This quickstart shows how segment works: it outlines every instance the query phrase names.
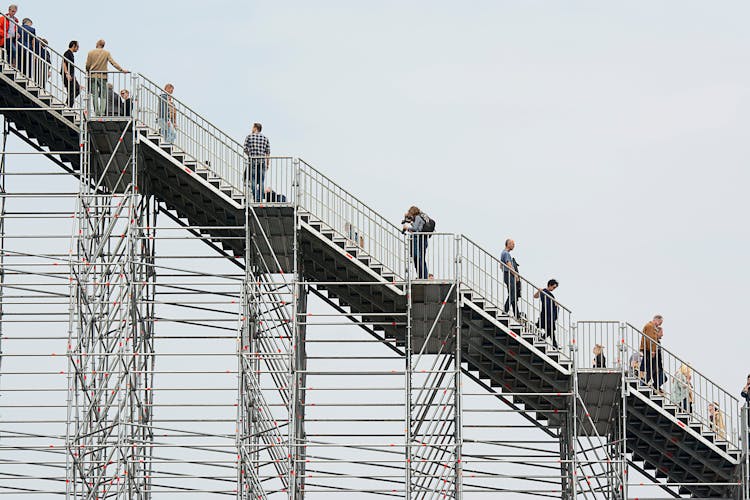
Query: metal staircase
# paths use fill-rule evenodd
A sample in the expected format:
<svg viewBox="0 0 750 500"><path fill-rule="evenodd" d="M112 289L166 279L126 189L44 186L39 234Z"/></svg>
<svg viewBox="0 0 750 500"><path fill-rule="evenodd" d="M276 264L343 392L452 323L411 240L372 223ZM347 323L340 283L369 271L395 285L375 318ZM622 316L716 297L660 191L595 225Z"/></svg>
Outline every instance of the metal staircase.
<svg viewBox="0 0 750 500"><path fill-rule="evenodd" d="M294 237L297 230L300 267L320 297L403 352L438 353L451 342L452 324L460 324L461 370L522 411L541 428L558 432L571 426L571 393L585 403L585 417L578 416L576 438L592 431L611 433L608 422L625 409L628 459L634 467L693 497L736 497L736 489L740 459L738 405L732 412L731 431L722 437L706 421L683 412L667 398L621 370L579 370L589 357L580 327L576 330L568 310L562 307L557 335L560 351L540 336L533 322L539 308L530 297L521 297L519 318L502 311L506 293L498 259L462 235L435 235L450 242L450 251L433 257L446 261L450 271L430 281L410 278L409 243L396 227L303 160L272 158L275 188L285 194L288 201L266 200L251 202L246 222L246 201L241 182L246 159L239 143L176 100L181 126L174 144L166 144L155 124L159 87L141 75L130 75L128 82L135 99L134 117L116 116L91 119L80 111L65 109L63 89L43 89L4 60L0 77L0 108L15 134L74 175L79 175L80 163L81 133L84 126L92 144L92 169L102 188L116 193L125 187L122 180L132 166L126 162L137 147L140 183L177 219L199 228L207 244L241 264L246 252L245 224L255 236L256 252L265 267L259 274L268 275L291 268L295 258ZM263 441L285 488L290 487L285 453L276 446L283 440L256 383L249 379L244 386L258 395L247 400L255 419L257 438ZM631 330L621 342L612 341L622 359L637 348L640 333ZM292 398L282 380L275 381L285 405ZM259 293L281 294L272 283L259 283ZM284 307L265 311L278 319L289 318ZM418 488L430 488L430 475L421 483L415 479ZM273 370L281 373L289 368L275 363ZM273 343L276 336L260 337L260 341ZM344 228L357 227L355 239ZM617 406L621 390L625 407ZM525 288L533 292L536 288L524 281ZM411 320L404 319L408 308Z"/></svg>

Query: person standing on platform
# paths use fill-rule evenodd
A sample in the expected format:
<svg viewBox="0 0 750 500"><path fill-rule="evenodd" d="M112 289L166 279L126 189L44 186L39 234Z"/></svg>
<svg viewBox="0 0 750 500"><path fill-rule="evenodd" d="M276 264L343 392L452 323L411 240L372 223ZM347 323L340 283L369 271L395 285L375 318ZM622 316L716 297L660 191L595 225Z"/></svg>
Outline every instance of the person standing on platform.
<svg viewBox="0 0 750 500"><path fill-rule="evenodd" d="M132 109L132 103L128 89L123 89L120 91L121 103L121 116L131 117Z"/></svg>
<svg viewBox="0 0 750 500"><path fill-rule="evenodd" d="M244 145L244 150L249 159L249 163L244 175L244 182L249 186L253 199L257 203L262 202L265 189L264 185L266 173L270 165L270 153L271 155L270 143L267 137L261 134L262 128L262 124L257 122L253 124L251 132L246 138Z"/></svg>
<svg viewBox="0 0 750 500"><path fill-rule="evenodd" d="M164 92L160 95L158 115L158 123L160 132L166 144L173 144L176 138L177 118L176 107L172 95L174 91L174 85L168 82L164 87Z"/></svg>
<svg viewBox="0 0 750 500"><path fill-rule="evenodd" d="M2 43L5 49L7 61L14 66L17 66L17 53L19 33L19 21L16 15L18 8L16 4L11 4L8 8L8 12L4 16L0 17L0 36L2 39Z"/></svg>
<svg viewBox="0 0 750 500"><path fill-rule="evenodd" d="M515 317L519 317L518 304L518 300L521 289L521 284L520 277L518 273L518 263L511 254L515 246L514 240L509 238L505 243L505 248L501 254L501 264L503 272L503 279L508 291L508 295L504 307L504 312L509 313L512 307Z"/></svg>
<svg viewBox="0 0 750 500"><path fill-rule="evenodd" d="M411 251L412 257L417 273L417 279L430 279L430 276L426 260L426 254L428 243L429 235L424 233L429 232L427 225L431 219L416 206L411 206L405 214L402 223L402 231L412 233L411 242ZM434 230L434 223L431 229Z"/></svg>
<svg viewBox="0 0 750 500"><path fill-rule="evenodd" d="M86 70L89 74L89 89L93 104L94 113L98 116L102 116L105 114L107 102L107 77L108 65L110 64L120 72L127 73L127 71L114 61L109 51L105 50L105 41L101 39L96 42L96 48L90 51L87 56L86 66Z"/></svg>
<svg viewBox="0 0 750 500"><path fill-rule="evenodd" d="M649 384L654 384L657 389L660 387L658 369L659 341L663 333L661 327L664 318L660 315L655 315L653 319L644 326L640 344L640 350L643 355L641 371L643 374L645 382Z"/></svg>
<svg viewBox="0 0 750 500"><path fill-rule="evenodd" d="M81 88L79 83L75 77L75 68L74 64L75 60L75 54L79 49L79 45L78 41L74 40L68 44L68 49L63 55L63 61L61 69L61 75L67 91L67 103L69 108L73 108L75 104L76 99L80 93Z"/></svg>
<svg viewBox="0 0 750 500"><path fill-rule="evenodd" d="M537 327L544 330L547 338L551 338L553 347L558 349L558 346L555 334L556 326L559 310L559 306L556 301L552 292L560 285L556 279L550 279L546 288L537 290L534 295L534 298L541 298L540 316L537 321Z"/></svg>

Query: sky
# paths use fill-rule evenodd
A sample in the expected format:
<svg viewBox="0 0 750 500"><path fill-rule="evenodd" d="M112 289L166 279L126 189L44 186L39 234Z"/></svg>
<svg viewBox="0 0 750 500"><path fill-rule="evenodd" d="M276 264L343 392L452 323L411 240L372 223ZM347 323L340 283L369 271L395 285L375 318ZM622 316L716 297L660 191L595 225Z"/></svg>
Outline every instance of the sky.
<svg viewBox="0 0 750 500"><path fill-rule="evenodd" d="M744 349L748 332L743 317L750 277L746 248L750 242L745 194L750 178L747 167L750 129L749 3L741 1L705 2L678 0L615 2L589 1L361 2L320 0L313 2L128 2L122 3L37 1L21 2L18 16L32 18L39 34L61 49L72 39L80 40L79 62L100 36L121 66L175 86L175 96L241 141L254 121L262 122L274 154L303 158L396 223L409 205L416 204L437 221L437 230L463 233L498 255L506 238L514 237L521 273L538 284L554 276L562 283L555 295L581 320L624 320L640 327L656 313L664 314L664 345L737 395L750 367Z"/></svg>

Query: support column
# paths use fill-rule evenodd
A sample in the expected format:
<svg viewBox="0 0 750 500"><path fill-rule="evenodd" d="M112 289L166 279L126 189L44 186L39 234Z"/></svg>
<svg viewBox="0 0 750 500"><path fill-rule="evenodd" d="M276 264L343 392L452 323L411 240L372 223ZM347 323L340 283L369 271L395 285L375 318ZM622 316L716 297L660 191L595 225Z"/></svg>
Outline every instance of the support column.
<svg viewBox="0 0 750 500"><path fill-rule="evenodd" d="M568 398L569 403L562 421L560 432L561 488L561 498L565 500L575 500L577 493L577 459L576 455L577 427L577 402L578 386L576 358L577 354L576 333L574 326L573 341L569 347L571 362L571 392Z"/></svg>
<svg viewBox="0 0 750 500"><path fill-rule="evenodd" d="M618 436L620 467L619 471L620 493L620 498L624 499L628 499L628 478L629 474L627 456L627 396L628 392L627 379L630 368L627 346L625 342L627 325L621 322L620 327L620 356L622 366L621 379L621 392L620 411L618 415Z"/></svg>
<svg viewBox="0 0 750 500"><path fill-rule="evenodd" d="M67 449L71 463L68 473L68 495L74 498L99 498L119 496L140 500L151 498L151 462L153 442L152 419L152 392L154 353L153 335L155 275L154 268L154 227L157 207L146 186L139 185L137 171L137 146L134 139L130 141L130 155L122 165L113 156L98 163L123 173L113 190L105 190L98 181L105 174L93 168L95 149L91 143L91 122L82 127L82 145L80 188L77 203L77 225L71 263L71 325L67 352L72 376ZM132 122L122 122L125 128L117 148L124 147L122 137L132 130Z"/></svg>
<svg viewBox="0 0 750 500"><path fill-rule="evenodd" d="M740 481L741 491L740 499L744 500L750 500L750 445L749 441L750 437L750 429L748 425L748 418L750 418L750 409L746 403L741 407L740 416L740 438L742 450L740 471L741 475Z"/></svg>
<svg viewBox="0 0 750 500"><path fill-rule="evenodd" d="M305 427L305 409L307 377L306 330L306 320L308 291L307 286L303 281L302 273L300 272L297 279L296 290L297 297L296 304L296 318L294 347L295 361L295 389L294 400L295 408L294 413L295 429L293 443L295 466L295 498L304 499L307 441Z"/></svg>
<svg viewBox="0 0 750 500"><path fill-rule="evenodd" d="M463 462L462 458L463 438L463 406L462 395L463 391L461 366L462 360L461 315L461 285L462 267L461 236L457 234L455 238L454 253L454 277L456 312L454 358L454 409L455 413L454 434L455 445L454 464L454 499L463 500Z"/></svg>

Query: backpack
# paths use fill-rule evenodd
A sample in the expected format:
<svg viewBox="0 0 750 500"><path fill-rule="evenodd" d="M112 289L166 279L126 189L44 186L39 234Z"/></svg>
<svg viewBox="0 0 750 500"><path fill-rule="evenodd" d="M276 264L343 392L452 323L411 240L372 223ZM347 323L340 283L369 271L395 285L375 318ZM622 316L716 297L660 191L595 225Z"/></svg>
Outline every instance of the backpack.
<svg viewBox="0 0 750 500"><path fill-rule="evenodd" d="M435 231L435 221L428 216L428 215L424 213L420 213L419 216L423 219L424 223L424 225L422 229L422 232L429 233L431 233Z"/></svg>

